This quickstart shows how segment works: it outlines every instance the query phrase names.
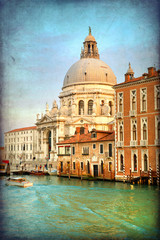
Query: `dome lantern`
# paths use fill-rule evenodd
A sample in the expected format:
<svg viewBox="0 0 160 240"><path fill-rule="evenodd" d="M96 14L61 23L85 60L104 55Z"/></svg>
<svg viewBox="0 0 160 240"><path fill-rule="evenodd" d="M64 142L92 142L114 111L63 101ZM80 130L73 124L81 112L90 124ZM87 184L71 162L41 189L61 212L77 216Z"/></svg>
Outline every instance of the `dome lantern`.
<svg viewBox="0 0 160 240"><path fill-rule="evenodd" d="M82 44L84 45L82 49L81 50L81 54L80 58L94 58L99 59L99 55L97 45L97 43L95 39L92 35L91 32L91 27L89 27L89 34L85 39L84 43Z"/></svg>

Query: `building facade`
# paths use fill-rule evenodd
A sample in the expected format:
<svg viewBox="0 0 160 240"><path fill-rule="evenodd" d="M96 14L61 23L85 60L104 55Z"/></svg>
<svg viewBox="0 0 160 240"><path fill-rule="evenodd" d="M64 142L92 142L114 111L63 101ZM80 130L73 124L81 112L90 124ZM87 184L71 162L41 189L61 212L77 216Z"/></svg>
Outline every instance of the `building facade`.
<svg viewBox="0 0 160 240"><path fill-rule="evenodd" d="M9 160L11 170L17 170L22 169L22 167L29 169L33 169L35 159L36 145L37 133L36 126L32 126L34 127L30 127L15 129L4 134L5 156L5 160Z"/></svg>
<svg viewBox="0 0 160 240"><path fill-rule="evenodd" d="M61 142L57 144L58 146L58 176L64 176L69 175L79 177L94 177L102 179L114 180L114 131L105 131L93 129L91 132L88 132L88 126L85 126L85 129L78 127L76 129L76 134L69 139Z"/></svg>
<svg viewBox="0 0 160 240"><path fill-rule="evenodd" d="M115 92L116 124L116 137L115 135L116 143L115 166L115 178L118 180L126 179L129 176L133 178L141 177L143 178L148 177L153 182L153 177L157 178L159 173L160 159L160 148L159 150L160 142L160 70L156 71L157 70L153 67L148 68L148 73L144 73L141 77L134 78L134 73L129 63L129 68L125 76L125 82L118 84L114 86Z"/></svg>
<svg viewBox="0 0 160 240"><path fill-rule="evenodd" d="M91 33L91 29L89 29L89 34L85 39L83 48L81 51L80 60L71 66L65 76L63 84L62 91L59 96L60 100L60 105L59 109L55 100L51 110L46 103L46 111L44 115L37 114L37 120L36 124L37 128L37 146L36 159L40 160L48 157L52 162L57 162L57 152L58 150L56 144L74 135L77 127L83 127L87 124L90 132L94 128L98 130L107 131L109 127L108 123L114 120L114 92L113 87L116 83L116 78L112 70L107 64L100 60L96 41Z"/></svg>

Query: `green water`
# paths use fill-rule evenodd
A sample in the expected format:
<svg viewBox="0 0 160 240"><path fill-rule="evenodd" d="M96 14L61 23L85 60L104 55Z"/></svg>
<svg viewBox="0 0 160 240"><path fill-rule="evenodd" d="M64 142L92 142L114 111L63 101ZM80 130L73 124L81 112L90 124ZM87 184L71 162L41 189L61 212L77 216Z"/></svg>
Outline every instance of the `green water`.
<svg viewBox="0 0 160 240"><path fill-rule="evenodd" d="M158 227L159 201L158 203L159 191L156 186L133 186L133 190L129 184L109 182L101 182L81 181L77 179L60 178L53 176L26 176L27 179L34 183L33 187L27 188L21 188L14 186L5 186L5 177L0 179L1 188L0 205L1 226L0 233L0 239L16 239L62 239L64 240L85 239L157 239L160 234L160 230Z"/></svg>

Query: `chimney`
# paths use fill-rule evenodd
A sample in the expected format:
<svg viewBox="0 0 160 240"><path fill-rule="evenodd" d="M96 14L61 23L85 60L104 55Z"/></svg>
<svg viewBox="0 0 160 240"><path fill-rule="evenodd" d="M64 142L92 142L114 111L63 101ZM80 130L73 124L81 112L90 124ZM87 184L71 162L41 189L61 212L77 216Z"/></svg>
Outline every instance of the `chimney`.
<svg viewBox="0 0 160 240"><path fill-rule="evenodd" d="M79 141L80 137L80 127L76 127L76 128L77 141Z"/></svg>
<svg viewBox="0 0 160 240"><path fill-rule="evenodd" d="M88 124L84 124L84 134L87 134L88 132Z"/></svg>
<svg viewBox="0 0 160 240"><path fill-rule="evenodd" d="M130 80L130 74L126 73L125 76L125 82L129 82Z"/></svg>
<svg viewBox="0 0 160 240"><path fill-rule="evenodd" d="M155 74L155 70L157 70L153 67L149 67L148 70L148 77L153 77Z"/></svg>

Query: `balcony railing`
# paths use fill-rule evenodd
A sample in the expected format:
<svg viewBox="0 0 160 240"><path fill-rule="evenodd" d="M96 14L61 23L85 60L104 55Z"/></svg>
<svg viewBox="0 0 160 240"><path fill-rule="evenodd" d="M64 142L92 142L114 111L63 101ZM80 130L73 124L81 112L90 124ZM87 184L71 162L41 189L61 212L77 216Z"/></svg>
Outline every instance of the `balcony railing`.
<svg viewBox="0 0 160 240"><path fill-rule="evenodd" d="M148 141L146 140L140 140L140 145L143 146L147 146L148 145Z"/></svg>
<svg viewBox="0 0 160 240"><path fill-rule="evenodd" d="M130 110L130 117L135 117L136 115L136 110Z"/></svg>
<svg viewBox="0 0 160 240"><path fill-rule="evenodd" d="M121 119L123 117L123 113L121 112L117 112L117 119Z"/></svg>
<svg viewBox="0 0 160 240"><path fill-rule="evenodd" d="M124 143L123 141L118 141L117 143L117 147L123 147Z"/></svg>
<svg viewBox="0 0 160 240"><path fill-rule="evenodd" d="M130 146L134 147L137 146L137 141L136 140L132 140L131 142L130 140Z"/></svg>

